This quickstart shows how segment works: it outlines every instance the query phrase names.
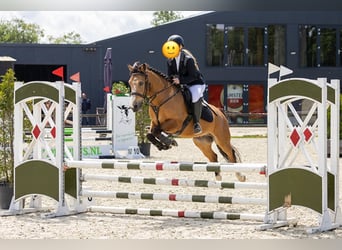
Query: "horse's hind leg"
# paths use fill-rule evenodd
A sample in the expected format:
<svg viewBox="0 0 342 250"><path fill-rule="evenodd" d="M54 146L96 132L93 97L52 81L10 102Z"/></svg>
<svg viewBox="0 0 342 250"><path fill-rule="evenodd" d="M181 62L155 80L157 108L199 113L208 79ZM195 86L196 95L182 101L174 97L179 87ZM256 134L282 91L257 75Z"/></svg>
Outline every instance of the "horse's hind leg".
<svg viewBox="0 0 342 250"><path fill-rule="evenodd" d="M213 140L212 136L206 135L208 136L197 137L193 138L193 141L194 143L208 159L211 162L217 162L218 158L217 159L217 154L212 150L212 146ZM215 176L217 181L221 181L222 179L222 175L221 177L220 172L215 172Z"/></svg>
<svg viewBox="0 0 342 250"><path fill-rule="evenodd" d="M229 141L219 141L216 137L216 141L215 142L221 154L224 158L230 162L235 163L237 162L237 152L235 152L235 150L231 145ZM240 182L245 182L246 180L246 176L241 174L240 172L236 172L235 174L237 178Z"/></svg>

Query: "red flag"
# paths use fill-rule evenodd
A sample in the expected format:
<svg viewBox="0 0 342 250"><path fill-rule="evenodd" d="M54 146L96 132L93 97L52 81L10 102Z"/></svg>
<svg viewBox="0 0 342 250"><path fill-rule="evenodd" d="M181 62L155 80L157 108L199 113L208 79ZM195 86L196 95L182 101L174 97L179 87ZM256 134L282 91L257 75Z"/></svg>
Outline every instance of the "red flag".
<svg viewBox="0 0 342 250"><path fill-rule="evenodd" d="M76 82L80 82L80 72L75 73L74 75L70 76L70 79Z"/></svg>
<svg viewBox="0 0 342 250"><path fill-rule="evenodd" d="M110 87L108 86L104 87L103 90L107 93L111 92L110 91Z"/></svg>
<svg viewBox="0 0 342 250"><path fill-rule="evenodd" d="M56 75L62 78L62 80L64 80L64 76L63 78L64 74L64 70L62 69L64 69L62 65L61 67L58 68L53 71L52 70L52 74Z"/></svg>

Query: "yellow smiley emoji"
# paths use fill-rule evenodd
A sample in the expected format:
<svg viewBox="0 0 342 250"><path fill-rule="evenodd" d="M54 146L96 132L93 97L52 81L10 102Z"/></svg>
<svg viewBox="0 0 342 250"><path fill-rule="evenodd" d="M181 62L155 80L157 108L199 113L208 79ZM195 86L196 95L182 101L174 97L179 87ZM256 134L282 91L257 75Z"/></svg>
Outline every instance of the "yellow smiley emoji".
<svg viewBox="0 0 342 250"><path fill-rule="evenodd" d="M172 41L167 41L169 42L164 43L162 47L162 52L165 57L170 59L173 58L177 57L179 53L179 46L176 42Z"/></svg>

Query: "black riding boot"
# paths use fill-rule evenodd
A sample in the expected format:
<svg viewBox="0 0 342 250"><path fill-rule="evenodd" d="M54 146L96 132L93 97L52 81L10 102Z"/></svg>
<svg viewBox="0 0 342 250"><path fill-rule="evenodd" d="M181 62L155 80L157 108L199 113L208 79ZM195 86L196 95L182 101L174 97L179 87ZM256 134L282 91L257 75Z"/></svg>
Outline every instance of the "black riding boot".
<svg viewBox="0 0 342 250"><path fill-rule="evenodd" d="M193 104L193 114L194 130L194 134L198 134L202 132L202 130L201 126L199 122L201 115L202 108L201 99L194 103Z"/></svg>

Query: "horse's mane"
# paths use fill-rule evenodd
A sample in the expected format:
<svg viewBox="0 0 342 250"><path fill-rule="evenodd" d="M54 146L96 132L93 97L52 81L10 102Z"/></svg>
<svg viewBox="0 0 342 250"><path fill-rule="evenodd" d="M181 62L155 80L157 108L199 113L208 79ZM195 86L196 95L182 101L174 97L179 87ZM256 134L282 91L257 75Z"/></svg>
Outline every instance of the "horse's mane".
<svg viewBox="0 0 342 250"><path fill-rule="evenodd" d="M153 71L151 72L155 73L166 80L170 83L172 82L172 77L167 76L167 75L159 70L156 69L152 67L145 63L146 66L148 70ZM135 62L133 65L133 69L132 73L145 73L143 72L139 69L139 66L142 64L139 62Z"/></svg>
<svg viewBox="0 0 342 250"><path fill-rule="evenodd" d="M171 82L171 77L167 76L166 74L150 66L148 66L148 70L149 70L157 74L162 77L169 82Z"/></svg>

